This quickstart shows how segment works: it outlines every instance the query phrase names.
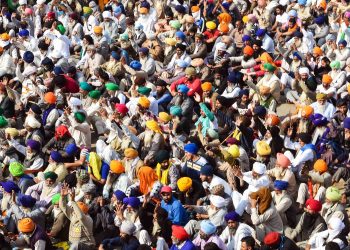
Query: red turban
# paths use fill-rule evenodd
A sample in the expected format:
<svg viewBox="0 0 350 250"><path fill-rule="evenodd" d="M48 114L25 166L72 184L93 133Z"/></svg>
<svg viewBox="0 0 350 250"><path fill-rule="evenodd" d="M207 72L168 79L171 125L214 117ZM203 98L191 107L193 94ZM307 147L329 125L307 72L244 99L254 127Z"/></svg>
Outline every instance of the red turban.
<svg viewBox="0 0 350 250"><path fill-rule="evenodd" d="M48 12L47 14L47 18L54 19L55 19L55 12Z"/></svg>
<svg viewBox="0 0 350 250"><path fill-rule="evenodd" d="M306 202L306 207L315 212L317 212L321 211L322 207L322 206L321 202L313 199L308 199Z"/></svg>
<svg viewBox="0 0 350 250"><path fill-rule="evenodd" d="M174 225L172 227L172 235L176 238L181 241L184 241L188 239L189 237L188 233L186 231L183 227Z"/></svg>
<svg viewBox="0 0 350 250"><path fill-rule="evenodd" d="M280 234L277 232L271 232L267 234L264 239L264 243L268 246L274 246L279 244L280 240Z"/></svg>
<svg viewBox="0 0 350 250"><path fill-rule="evenodd" d="M55 132L55 136L56 140L57 140L65 136L65 135L69 135L69 133L68 129L65 125L61 125L57 127Z"/></svg>
<svg viewBox="0 0 350 250"><path fill-rule="evenodd" d="M119 103L115 104L115 108L117 112L123 114L123 115L127 114L128 110L128 109L125 104L117 104Z"/></svg>

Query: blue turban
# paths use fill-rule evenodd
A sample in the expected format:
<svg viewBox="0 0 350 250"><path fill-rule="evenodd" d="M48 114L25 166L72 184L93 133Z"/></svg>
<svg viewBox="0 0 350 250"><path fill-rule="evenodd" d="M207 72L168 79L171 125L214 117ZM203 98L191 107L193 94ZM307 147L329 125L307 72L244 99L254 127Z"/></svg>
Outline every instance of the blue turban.
<svg viewBox="0 0 350 250"><path fill-rule="evenodd" d="M61 154L57 151L51 151L50 156L52 159L53 160L56 162L60 163L63 162L63 159Z"/></svg>
<svg viewBox="0 0 350 250"><path fill-rule="evenodd" d="M327 18L323 15L319 16L314 20L316 24L320 25L324 24L324 23L326 19Z"/></svg>
<svg viewBox="0 0 350 250"><path fill-rule="evenodd" d="M312 114L310 117L310 119L315 126L325 126L328 122L327 118L322 115L323 114L315 113L317 114Z"/></svg>
<svg viewBox="0 0 350 250"><path fill-rule="evenodd" d="M34 54L30 51L26 51L23 55L23 60L27 63L32 63L34 60Z"/></svg>
<svg viewBox="0 0 350 250"><path fill-rule="evenodd" d="M3 187L4 191L8 193L12 193L12 191L19 192L20 192L20 189L17 184L12 181L7 181L5 182L1 182L0 185Z"/></svg>
<svg viewBox="0 0 350 250"><path fill-rule="evenodd" d="M265 29L258 29L256 32L256 36L261 37L265 35L266 31Z"/></svg>
<svg viewBox="0 0 350 250"><path fill-rule="evenodd" d="M297 57L300 61L302 61L302 57L297 53L299 52L293 52L293 57Z"/></svg>
<svg viewBox="0 0 350 250"><path fill-rule="evenodd" d="M346 117L343 122L343 127L347 129L350 129L350 117Z"/></svg>
<svg viewBox="0 0 350 250"><path fill-rule="evenodd" d="M243 89L239 91L239 97L240 97L244 96L242 95L249 96L249 89Z"/></svg>
<svg viewBox="0 0 350 250"><path fill-rule="evenodd" d="M251 37L248 35L243 35L242 40L243 42L250 41L251 41Z"/></svg>
<svg viewBox="0 0 350 250"><path fill-rule="evenodd" d="M253 111L254 113L255 114L261 117L265 116L267 112L265 107L264 107L260 105L257 106L256 105Z"/></svg>
<svg viewBox="0 0 350 250"><path fill-rule="evenodd" d="M181 39L181 40L185 40L186 36L182 31L178 31L175 33L175 37L177 37Z"/></svg>
<svg viewBox="0 0 350 250"><path fill-rule="evenodd" d="M117 55L119 54L115 51L113 51L112 50L111 55L114 59L119 61L120 59L120 55Z"/></svg>
<svg viewBox="0 0 350 250"><path fill-rule="evenodd" d="M182 110L180 106L175 106L177 105L173 106L170 108L170 114L174 116L181 116L182 114Z"/></svg>
<svg viewBox="0 0 350 250"><path fill-rule="evenodd" d="M232 72L228 75L227 80L228 81L234 83L236 83L236 74L233 72Z"/></svg>
<svg viewBox="0 0 350 250"><path fill-rule="evenodd" d="M135 197L128 197L123 199L123 203L132 207L133 208L138 208L140 206L140 202L139 198Z"/></svg>
<svg viewBox="0 0 350 250"><path fill-rule="evenodd" d="M301 39L303 37L303 33L299 31L296 31L293 33L293 37L296 37Z"/></svg>
<svg viewBox="0 0 350 250"><path fill-rule="evenodd" d="M28 208L32 208L35 204L36 203L36 199L29 195L20 195L18 199L20 204L21 204L21 206Z"/></svg>
<svg viewBox="0 0 350 250"><path fill-rule="evenodd" d="M279 180L275 180L274 183L274 188L278 190L286 190L288 187L289 183L285 181Z"/></svg>
<svg viewBox="0 0 350 250"><path fill-rule="evenodd" d="M201 167L200 172L200 174L207 176L213 176L214 173L213 168L211 165L207 164L205 164L205 165Z"/></svg>
<svg viewBox="0 0 350 250"><path fill-rule="evenodd" d="M114 194L116 197L118 201L123 201L123 200L126 196L124 192L119 190L116 190L114 193Z"/></svg>
<svg viewBox="0 0 350 250"><path fill-rule="evenodd" d="M301 5L306 5L307 1L308 0L298 0L298 4Z"/></svg>
<svg viewBox="0 0 350 250"><path fill-rule="evenodd" d="M180 86L179 84L177 88L178 92L185 94L187 94L189 90L189 89L186 85L182 84Z"/></svg>
<svg viewBox="0 0 350 250"><path fill-rule="evenodd" d="M215 233L216 231L216 226L209 220L203 220L200 225L200 230L207 235L211 235Z"/></svg>
<svg viewBox="0 0 350 250"><path fill-rule="evenodd" d="M189 64L184 60L177 60L177 62L176 63L178 67L185 68L189 66Z"/></svg>
<svg viewBox="0 0 350 250"><path fill-rule="evenodd" d="M59 75L64 74L64 73L61 67L59 66L55 66L53 70L55 75Z"/></svg>
<svg viewBox="0 0 350 250"><path fill-rule="evenodd" d="M201 19L197 20L196 19L195 23L197 27L201 27L203 24L203 20Z"/></svg>
<svg viewBox="0 0 350 250"><path fill-rule="evenodd" d="M175 8L176 11L180 13L185 13L186 12L186 8L182 5L176 5Z"/></svg>
<svg viewBox="0 0 350 250"><path fill-rule="evenodd" d="M37 104L33 103L30 107L30 109L36 114L40 114L38 115L42 114L42 110L41 109Z"/></svg>
<svg viewBox="0 0 350 250"><path fill-rule="evenodd" d="M117 15L122 13L122 10L120 6L118 6L112 11Z"/></svg>
<svg viewBox="0 0 350 250"><path fill-rule="evenodd" d="M146 47L141 47L139 50L139 52L143 52L141 53L148 55L149 51L150 50Z"/></svg>
<svg viewBox="0 0 350 250"><path fill-rule="evenodd" d="M29 36L29 31L26 29L24 29L20 31L19 32L18 34L20 34L18 35L22 37Z"/></svg>
<svg viewBox="0 0 350 250"><path fill-rule="evenodd" d="M184 147L184 151L192 154L197 154L198 150L199 150L198 146L194 143L188 143L190 144L186 144Z"/></svg>
<svg viewBox="0 0 350 250"><path fill-rule="evenodd" d="M73 156L78 150L78 146L77 148L76 144L72 143L73 144L69 144L65 149L65 151L69 156Z"/></svg>
<svg viewBox="0 0 350 250"><path fill-rule="evenodd" d="M27 146L28 146L33 150L38 151L40 150L40 146L41 146L40 142L39 142L35 140L29 139L27 142Z"/></svg>
<svg viewBox="0 0 350 250"><path fill-rule="evenodd" d="M150 9L150 3L149 5L148 1L142 1L140 7L142 8L143 7L149 9Z"/></svg>
<svg viewBox="0 0 350 250"><path fill-rule="evenodd" d="M343 40L339 40L338 45L341 44L345 47L347 46L347 42L346 41L342 39Z"/></svg>
<svg viewBox="0 0 350 250"><path fill-rule="evenodd" d="M227 10L229 10L229 8L231 4L232 3L226 2L225 2L221 4L222 6L223 7Z"/></svg>
<svg viewBox="0 0 350 250"><path fill-rule="evenodd" d="M241 219L240 218L239 214L238 214L234 211L227 213L224 218L225 218L226 222L230 221L229 220L237 222Z"/></svg>
<svg viewBox="0 0 350 250"><path fill-rule="evenodd" d="M134 60L130 62L130 67L135 70L141 70L142 64L138 61Z"/></svg>

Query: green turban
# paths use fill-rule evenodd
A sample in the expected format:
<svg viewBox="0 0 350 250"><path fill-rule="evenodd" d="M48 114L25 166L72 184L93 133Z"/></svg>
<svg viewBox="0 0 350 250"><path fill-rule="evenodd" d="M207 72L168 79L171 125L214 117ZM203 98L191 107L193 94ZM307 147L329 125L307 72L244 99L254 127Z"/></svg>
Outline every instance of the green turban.
<svg viewBox="0 0 350 250"><path fill-rule="evenodd" d="M50 178L51 179L55 181L57 181L55 180L59 177L58 176L55 172L51 171L50 171L45 173L44 172L44 176L45 180Z"/></svg>
<svg viewBox="0 0 350 250"><path fill-rule="evenodd" d="M0 128L3 128L7 126L8 124L8 122L4 116L0 116Z"/></svg>
<svg viewBox="0 0 350 250"><path fill-rule="evenodd" d="M334 202L336 202L340 200L342 195L341 194L338 188L331 186L327 188L326 193L326 198L331 201Z"/></svg>
<svg viewBox="0 0 350 250"><path fill-rule="evenodd" d="M173 106L170 108L170 114L174 116L181 116L182 114L182 110L180 106L175 106L177 105Z"/></svg>
<svg viewBox="0 0 350 250"><path fill-rule="evenodd" d="M83 14L88 15L92 14L93 12L92 8L88 7L89 6L84 6L83 9Z"/></svg>
<svg viewBox="0 0 350 250"><path fill-rule="evenodd" d="M101 96L101 92L97 90L93 90L89 92L88 96L92 98L93 99L98 100Z"/></svg>
<svg viewBox="0 0 350 250"><path fill-rule="evenodd" d="M17 162L12 162L11 164L10 162L9 170L12 176L17 177L22 176L24 173L24 167L21 163Z"/></svg>
<svg viewBox="0 0 350 250"><path fill-rule="evenodd" d="M77 111L79 112L75 112L74 115L74 116L79 123L83 123L86 119L86 117L85 113L81 112Z"/></svg>
<svg viewBox="0 0 350 250"><path fill-rule="evenodd" d="M125 41L129 40L129 37L127 33L122 33L124 34L120 34L119 38L120 36L120 40L124 40Z"/></svg>
<svg viewBox="0 0 350 250"><path fill-rule="evenodd" d="M51 201L53 205L59 204L57 203L59 202L61 195L58 193L52 196L52 200Z"/></svg>
<svg viewBox="0 0 350 250"><path fill-rule="evenodd" d="M268 71L269 72L274 72L276 70L276 66L275 68L272 64L268 63L264 63L263 65L264 69Z"/></svg>
<svg viewBox="0 0 350 250"><path fill-rule="evenodd" d="M92 86L86 82L80 82L79 87L84 90L89 92L93 90Z"/></svg>
<svg viewBox="0 0 350 250"><path fill-rule="evenodd" d="M200 104L200 108L210 120L211 121L215 120L214 119L214 115L208 108L204 103L200 103L199 106Z"/></svg>
<svg viewBox="0 0 350 250"><path fill-rule="evenodd" d="M60 33L62 36L66 31L65 27L61 24L59 24L56 28Z"/></svg>
<svg viewBox="0 0 350 250"><path fill-rule="evenodd" d="M149 95L150 91L151 93L151 88L145 87L146 86L142 86L138 87L138 91L137 89L138 93L139 93L143 95Z"/></svg>
<svg viewBox="0 0 350 250"><path fill-rule="evenodd" d="M106 84L105 85L106 89L111 91L115 91L119 90L119 85L118 85L114 83L108 83Z"/></svg>
<svg viewBox="0 0 350 250"><path fill-rule="evenodd" d="M330 67L336 69L340 69L341 67L340 61L333 61L330 63Z"/></svg>
<svg viewBox="0 0 350 250"><path fill-rule="evenodd" d="M171 20L173 21L169 21L171 22L169 23L171 27L177 30L179 30L180 29L182 25L179 20Z"/></svg>

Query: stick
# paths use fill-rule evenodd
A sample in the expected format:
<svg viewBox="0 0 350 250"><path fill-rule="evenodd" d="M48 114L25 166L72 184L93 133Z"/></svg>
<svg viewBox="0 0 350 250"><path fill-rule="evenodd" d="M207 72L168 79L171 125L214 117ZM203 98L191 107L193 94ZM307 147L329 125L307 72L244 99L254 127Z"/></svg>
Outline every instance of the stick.
<svg viewBox="0 0 350 250"><path fill-rule="evenodd" d="M219 145L220 146L221 145L229 138L235 133L235 129L231 134L224 139Z"/></svg>

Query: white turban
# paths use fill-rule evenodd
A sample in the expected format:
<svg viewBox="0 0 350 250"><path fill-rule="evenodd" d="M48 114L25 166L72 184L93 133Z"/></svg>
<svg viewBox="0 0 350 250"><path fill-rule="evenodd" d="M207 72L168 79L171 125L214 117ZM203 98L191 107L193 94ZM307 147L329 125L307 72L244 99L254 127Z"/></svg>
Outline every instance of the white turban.
<svg viewBox="0 0 350 250"><path fill-rule="evenodd" d="M220 208L224 207L226 204L226 202L224 198L220 196L216 195L211 195L210 197L210 201L215 207Z"/></svg>
<svg viewBox="0 0 350 250"><path fill-rule="evenodd" d="M305 67L301 67L300 69L299 67L299 74L308 74L309 76L309 69Z"/></svg>
<svg viewBox="0 0 350 250"><path fill-rule="evenodd" d="M74 97L71 97L69 100L71 106L81 106L82 105L82 101L78 98Z"/></svg>
<svg viewBox="0 0 350 250"><path fill-rule="evenodd" d="M111 20L111 12L109 11L104 11L102 14L103 18L110 18Z"/></svg>
<svg viewBox="0 0 350 250"><path fill-rule="evenodd" d="M37 67L33 66L29 65L31 66L27 66L24 70L22 75L26 78L27 77L37 72Z"/></svg>
<svg viewBox="0 0 350 250"><path fill-rule="evenodd" d="M120 228L120 232L130 235L133 235L134 231L135 233L136 227L133 222L132 222L128 220L124 220L121 225Z"/></svg>
<svg viewBox="0 0 350 250"><path fill-rule="evenodd" d="M27 4L27 0L19 0L18 4L19 2L19 5L26 5Z"/></svg>
<svg viewBox="0 0 350 250"><path fill-rule="evenodd" d="M265 174L266 170L266 165L262 163L258 162L255 162L253 165L253 171L259 174L260 175L261 175Z"/></svg>
<svg viewBox="0 0 350 250"><path fill-rule="evenodd" d="M38 5L43 4L47 1L43 0L37 0L37 4L40 4Z"/></svg>
<svg viewBox="0 0 350 250"><path fill-rule="evenodd" d="M217 43L216 48L216 50L225 51L226 51L226 44L222 42L218 42L220 43Z"/></svg>
<svg viewBox="0 0 350 250"><path fill-rule="evenodd" d="M30 127L34 129L42 127L41 126L41 124L38 120L37 121L33 115L28 115L25 120L25 124L24 122L25 125Z"/></svg>

